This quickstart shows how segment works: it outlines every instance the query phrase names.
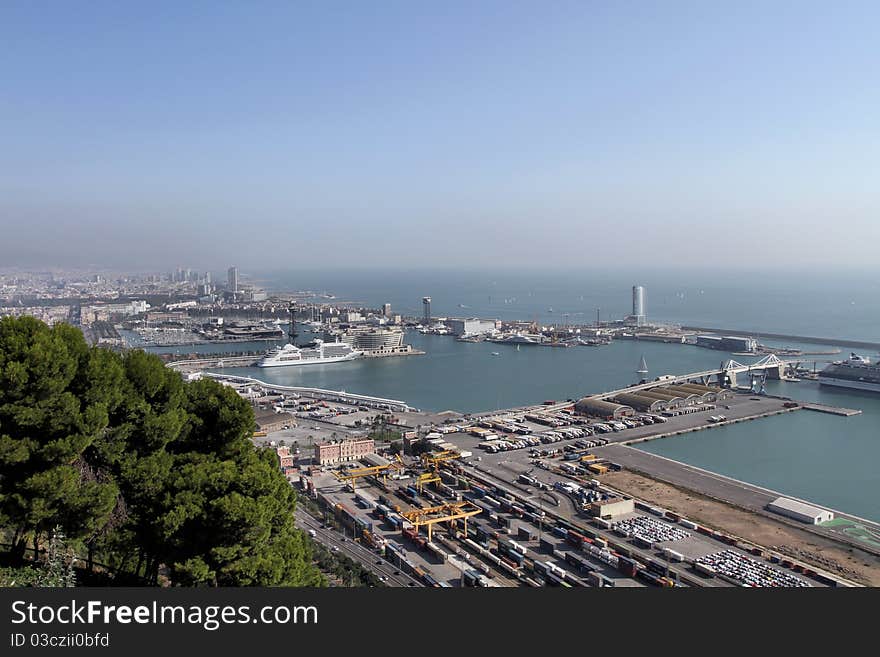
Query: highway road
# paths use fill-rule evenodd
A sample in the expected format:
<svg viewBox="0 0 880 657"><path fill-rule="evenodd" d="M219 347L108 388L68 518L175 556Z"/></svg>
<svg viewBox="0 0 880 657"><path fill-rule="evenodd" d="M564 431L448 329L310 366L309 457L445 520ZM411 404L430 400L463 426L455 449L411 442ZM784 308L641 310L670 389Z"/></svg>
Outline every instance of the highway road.
<svg viewBox="0 0 880 657"><path fill-rule="evenodd" d="M337 531L330 527L322 527L322 522L316 519L298 506L295 512L295 519L297 526L307 531L312 528L316 534L315 540L330 549L336 548L339 552L358 562L378 577L386 577L385 585L395 587L423 587L422 583L399 570L396 566L385 560L382 556L358 543L344 537Z"/></svg>

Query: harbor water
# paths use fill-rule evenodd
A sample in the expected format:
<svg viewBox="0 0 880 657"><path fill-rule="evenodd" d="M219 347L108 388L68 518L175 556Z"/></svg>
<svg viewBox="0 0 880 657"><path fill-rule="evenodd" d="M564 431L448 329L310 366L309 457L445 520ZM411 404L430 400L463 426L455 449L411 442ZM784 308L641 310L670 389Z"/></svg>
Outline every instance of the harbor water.
<svg viewBox="0 0 880 657"><path fill-rule="evenodd" d="M558 348L458 342L448 336L423 335L409 331L407 341L426 355L369 359L336 364L286 368L226 368L222 372L253 377L280 384L311 386L401 399L423 410L475 412L570 398L625 386L635 381L634 369L644 354L652 377L667 373L683 373L716 367L731 354L684 345L619 340L607 346ZM639 448L880 522L880 479L876 466L880 459L880 395L820 387L816 382L787 383L767 381L767 393L863 410L862 414L844 418L806 410L639 444ZM197 347L177 347L184 353L216 350L216 344ZM244 351L265 348L265 344L239 345Z"/></svg>
<svg viewBox="0 0 880 657"><path fill-rule="evenodd" d="M432 296L433 316L476 316L506 319L534 319L546 324L592 323L599 307L603 320L627 315L632 284L647 285L648 319L684 325L720 326L760 335L759 331L880 342L880 305L871 302L880 290L880 276L857 272L822 276L808 272L687 271L675 272L569 272L565 273L505 272L371 272L356 276L343 272L270 272L253 277L270 290L311 290L335 295L333 302L347 301L372 308L389 301L395 313L421 316L421 296ZM558 348L456 342L452 337L407 333L407 341L427 354L293 368L243 368L222 370L281 384L311 386L400 399L425 410L472 412L559 400L626 386L633 382L640 357L645 356L652 376L712 369L729 357L748 363L748 358L686 345L617 340L609 346ZM639 448L880 522L880 395L827 388L806 381L798 383L767 382L767 393L863 410L863 414L847 417L804 411L639 444ZM229 345L202 345L149 349L180 354L266 350L270 342ZM825 345L762 340L768 344L823 352ZM811 359L834 358L828 356L802 357L808 367Z"/></svg>

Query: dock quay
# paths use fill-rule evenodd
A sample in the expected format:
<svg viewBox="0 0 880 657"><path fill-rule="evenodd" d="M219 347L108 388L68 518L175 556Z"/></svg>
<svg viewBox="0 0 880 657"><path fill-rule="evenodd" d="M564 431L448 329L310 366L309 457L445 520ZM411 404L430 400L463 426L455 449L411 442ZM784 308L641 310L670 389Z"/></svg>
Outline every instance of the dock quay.
<svg viewBox="0 0 880 657"><path fill-rule="evenodd" d="M627 446L643 442L685 434L708 429L725 426L795 411L806 407L801 406L778 408L732 418L713 423L702 422L693 426L682 428L635 438L629 440L621 441L618 444Z"/></svg>
<svg viewBox="0 0 880 657"><path fill-rule="evenodd" d="M816 403L802 403L802 408L809 410L832 414L840 416L850 416L862 414L862 410L858 409L852 409L837 407Z"/></svg>
<svg viewBox="0 0 880 657"><path fill-rule="evenodd" d="M690 326L682 326L681 329L685 331L693 331L722 334L738 335L745 334L758 336L764 338L788 340L792 340L803 343L829 345L835 345L854 348L867 349L880 349L880 343L871 341L851 340L831 338L773 333L759 331L739 329L730 329Z"/></svg>
<svg viewBox="0 0 880 657"><path fill-rule="evenodd" d="M875 558L880 557L880 549L873 542L861 540L855 530L869 534L880 535L880 524L861 517L833 510L836 520L822 525L810 525L789 519L767 510L767 504L780 496L792 496L681 462L670 458L642 451L637 448L617 443L593 449L594 453L613 461L625 469L648 477L754 513L782 524L861 550ZM795 499L810 504L814 504L806 500Z"/></svg>

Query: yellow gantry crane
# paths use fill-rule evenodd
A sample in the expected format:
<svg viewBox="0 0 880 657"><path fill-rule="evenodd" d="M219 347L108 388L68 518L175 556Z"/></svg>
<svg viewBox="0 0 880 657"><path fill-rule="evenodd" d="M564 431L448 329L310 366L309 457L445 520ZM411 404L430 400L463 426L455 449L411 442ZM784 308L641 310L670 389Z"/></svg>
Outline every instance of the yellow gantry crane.
<svg viewBox="0 0 880 657"><path fill-rule="evenodd" d="M439 475L438 475L436 471L432 472L429 472L419 475L416 483L417 491L422 492L424 488L427 484L434 483L443 481Z"/></svg>
<svg viewBox="0 0 880 657"><path fill-rule="evenodd" d="M424 466L427 468L433 466L435 473L438 468L439 464L446 461L460 458L460 452L448 450L439 452L422 454L421 458Z"/></svg>
<svg viewBox="0 0 880 657"><path fill-rule="evenodd" d="M480 514L483 509L468 501L461 502L451 502L436 506L403 512L400 515L412 523L417 532L422 525L427 526L428 541L432 540L432 528L435 523L454 522L460 519L464 521L465 536L467 532L467 518Z"/></svg>
<svg viewBox="0 0 880 657"><path fill-rule="evenodd" d="M350 482L353 490L355 487L355 483L357 479L371 476L382 476L383 483L385 483L387 475L390 470L399 470L405 467L402 461L398 455L395 461L385 465L364 467L347 470L343 473L333 471L333 475L338 481L345 482Z"/></svg>

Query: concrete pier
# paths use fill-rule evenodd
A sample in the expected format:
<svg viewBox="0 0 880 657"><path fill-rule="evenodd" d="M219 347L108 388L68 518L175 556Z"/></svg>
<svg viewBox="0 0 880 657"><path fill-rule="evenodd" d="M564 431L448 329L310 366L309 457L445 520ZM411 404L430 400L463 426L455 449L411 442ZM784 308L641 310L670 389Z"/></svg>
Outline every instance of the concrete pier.
<svg viewBox="0 0 880 657"><path fill-rule="evenodd" d="M801 405L805 409L842 416L851 416L861 414L863 410L857 409L849 409L840 407L836 407L817 403L805 403Z"/></svg>

